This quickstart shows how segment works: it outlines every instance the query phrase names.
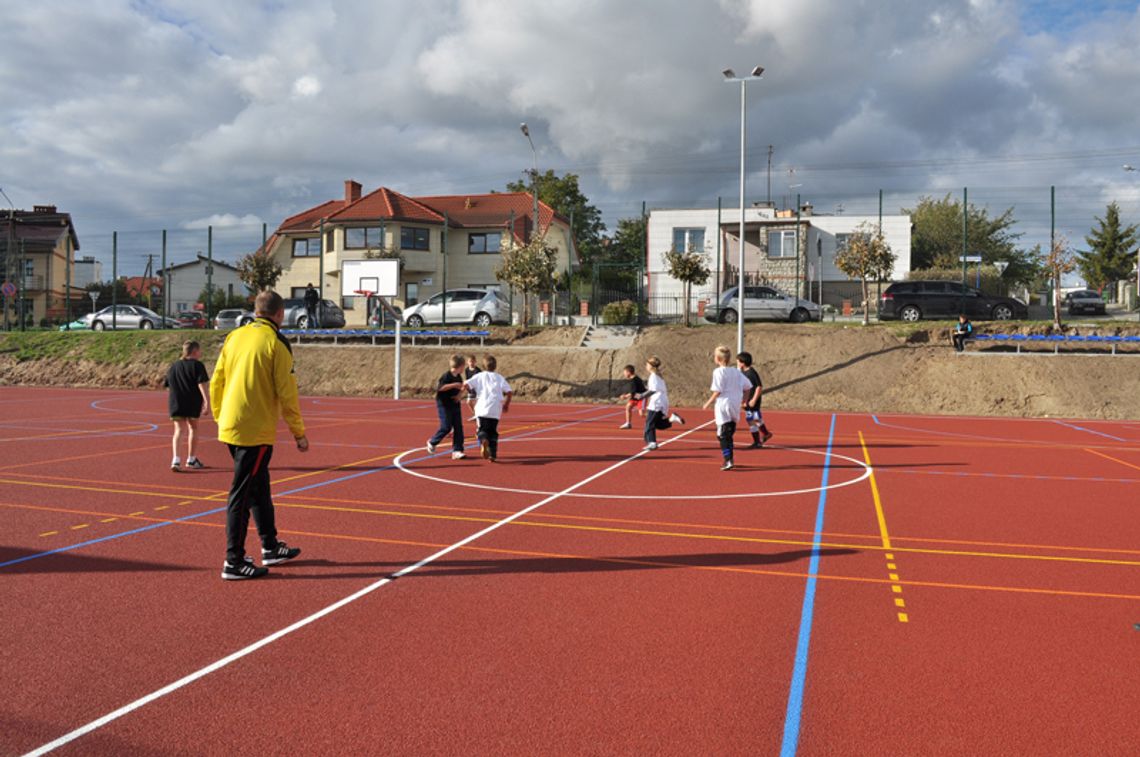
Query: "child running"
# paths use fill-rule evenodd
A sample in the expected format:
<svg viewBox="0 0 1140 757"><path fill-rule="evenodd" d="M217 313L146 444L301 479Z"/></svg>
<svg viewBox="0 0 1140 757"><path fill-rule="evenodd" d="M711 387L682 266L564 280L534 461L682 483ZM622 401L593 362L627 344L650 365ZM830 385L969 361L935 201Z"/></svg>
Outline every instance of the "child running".
<svg viewBox="0 0 1140 757"><path fill-rule="evenodd" d="M740 413L741 404L745 396L752 388L748 378L738 369L730 367L731 353L729 347L721 345L716 348L714 358L717 367L713 371L710 397L704 404L704 408L715 402L714 415L717 426L717 436L724 462L721 470L728 471L734 467L733 454L733 438L736 428L736 420Z"/></svg>
<svg viewBox="0 0 1140 757"><path fill-rule="evenodd" d="M511 389L505 378L496 372L497 362L493 355L486 355L484 359L484 370L468 378L465 384L465 388L474 392L476 397L475 408L477 436L480 441L481 457L495 463L497 458L499 434L498 424L502 414L508 411L512 396Z"/></svg>
<svg viewBox="0 0 1140 757"><path fill-rule="evenodd" d="M661 361L658 356L654 355L645 362L648 373L647 388L643 395L646 399L646 417L644 435L644 439L646 443L645 450L656 450L658 446L655 431L668 429L675 423L684 424L684 419L676 413L670 413L667 388L664 380L660 374Z"/></svg>
<svg viewBox="0 0 1140 757"><path fill-rule="evenodd" d="M184 435L187 439L187 468L200 469L205 467L196 455L197 443L197 429L199 417L209 408L208 389L209 377L205 367L200 361L201 353L199 342L190 340L183 343L181 358L170 366L164 380L164 387L169 388L168 401L169 414L174 425L172 443L173 455L171 465L172 472L179 472L181 465L179 454L180 441Z"/></svg>
<svg viewBox="0 0 1140 757"><path fill-rule="evenodd" d="M629 391L619 396L626 401L624 409L625 415L625 423L618 428L622 429L631 429L632 409L637 408L639 415L643 414L644 401L642 396L646 391L646 386L640 377L636 375L635 368L631 363L623 368L623 376L629 383Z"/></svg>
<svg viewBox="0 0 1140 757"><path fill-rule="evenodd" d="M472 354L466 355L466 367L464 370L464 378L469 379L473 376L481 372L481 370L477 363L476 355ZM475 394L469 390L467 392L467 405L473 412L475 401ZM468 419L474 421L476 417L474 414Z"/></svg>
<svg viewBox="0 0 1140 757"><path fill-rule="evenodd" d="M764 424L761 408L761 398L763 391L762 381L758 373L752 364L752 356L747 352L740 352L737 357L738 368L748 379L752 387L744 406L745 419L749 424L749 428L753 441L749 448L754 449L761 448L773 435Z"/></svg>
<svg viewBox="0 0 1140 757"><path fill-rule="evenodd" d="M437 380L436 399L437 412L440 424L439 428L426 444L428 452L434 454L439 443L450 433L452 434L452 460L464 459L464 437L460 396L464 384L463 369L465 361L463 355L454 355L450 358L449 369Z"/></svg>

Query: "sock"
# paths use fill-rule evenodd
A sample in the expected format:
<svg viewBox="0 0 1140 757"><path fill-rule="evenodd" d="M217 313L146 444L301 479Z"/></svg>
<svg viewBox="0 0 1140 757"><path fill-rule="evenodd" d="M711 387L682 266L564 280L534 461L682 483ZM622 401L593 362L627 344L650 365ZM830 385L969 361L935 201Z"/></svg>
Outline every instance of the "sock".
<svg viewBox="0 0 1140 757"><path fill-rule="evenodd" d="M752 430L751 433L754 443L759 444L760 442L760 436L758 430Z"/></svg>
<svg viewBox="0 0 1140 757"><path fill-rule="evenodd" d="M768 429L767 429L765 424L761 424L759 428L762 433L767 434L769 433Z"/></svg>

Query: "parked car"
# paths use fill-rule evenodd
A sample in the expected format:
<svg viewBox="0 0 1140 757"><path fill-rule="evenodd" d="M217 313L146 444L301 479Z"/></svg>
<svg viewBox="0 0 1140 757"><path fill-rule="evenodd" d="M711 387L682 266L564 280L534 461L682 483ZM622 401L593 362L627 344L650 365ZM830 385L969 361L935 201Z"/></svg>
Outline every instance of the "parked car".
<svg viewBox="0 0 1140 757"><path fill-rule="evenodd" d="M207 328L207 320L203 312L197 311L182 311L177 313L176 318L181 328Z"/></svg>
<svg viewBox="0 0 1140 757"><path fill-rule="evenodd" d="M382 328L394 328L397 316L402 324L402 315L401 311L398 307L392 306L396 314L395 318L387 309L380 307L376 307L368 323L373 327Z"/></svg>
<svg viewBox="0 0 1140 757"><path fill-rule="evenodd" d="M1015 298L986 294L977 289L953 281L907 281L890 284L881 296L878 309L879 318L884 320L897 319L913 322L926 318L948 318L963 314L978 320L1008 320L1012 318L1022 319L1028 316L1028 306Z"/></svg>
<svg viewBox="0 0 1140 757"><path fill-rule="evenodd" d="M818 304L801 297L797 302L794 296L786 295L769 286L749 286L745 285L744 316L746 321L755 320L774 320L798 322L813 320L821 320L822 311ZM705 319L711 321L721 323L734 323L738 321L737 287L731 287L723 292L718 306L706 310Z"/></svg>
<svg viewBox="0 0 1140 757"><path fill-rule="evenodd" d="M255 319L254 312L243 309L223 309L218 312L214 320L214 328L217 330L227 330L243 326Z"/></svg>
<svg viewBox="0 0 1140 757"><path fill-rule="evenodd" d="M88 324L85 317L82 317L67 324L59 325L59 331L65 331L84 330L88 329Z"/></svg>
<svg viewBox="0 0 1140 757"><path fill-rule="evenodd" d="M106 329L153 329L159 327L163 327L171 329L180 328L178 323L174 318L160 316L155 312L145 307L133 305L118 305L106 307L95 313L87 315L85 319L89 328L98 331L102 331Z"/></svg>
<svg viewBox="0 0 1140 757"><path fill-rule="evenodd" d="M1083 313L1106 314L1106 305L1104 299L1097 292L1090 290L1078 290L1066 294L1063 300L1063 304L1068 310L1069 315L1075 315Z"/></svg>
<svg viewBox="0 0 1140 757"><path fill-rule="evenodd" d="M318 324L310 324L303 298L290 298L284 300L285 316L282 324L282 328L343 328L346 322L343 310L332 301L327 299L321 300L318 306Z"/></svg>
<svg viewBox="0 0 1140 757"><path fill-rule="evenodd" d="M480 289L456 289L436 294L427 300L408 307L403 313L404 324L414 328L429 324L444 324L444 307L446 298L446 323L470 323L480 327L486 327L494 323L509 323L510 306L497 292Z"/></svg>

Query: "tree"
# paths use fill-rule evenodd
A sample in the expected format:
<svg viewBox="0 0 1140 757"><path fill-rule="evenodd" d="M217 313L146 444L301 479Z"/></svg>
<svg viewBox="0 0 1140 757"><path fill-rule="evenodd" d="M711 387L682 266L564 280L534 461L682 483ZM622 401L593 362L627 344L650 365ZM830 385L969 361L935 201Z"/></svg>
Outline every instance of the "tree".
<svg viewBox="0 0 1140 757"><path fill-rule="evenodd" d="M915 208L901 210L911 216L913 226L911 256L911 269L918 270L934 267L953 270L962 268L960 257L963 252L962 204L948 195L939 200L923 196ZM1036 262L1032 254L1015 246L1022 234L1011 230L1015 222L1012 208L1007 208L999 217L991 218L986 210L969 204L967 208L967 249L969 255L980 254L984 263L990 264L1001 261L1008 263L1003 279L1015 283L1030 282L1037 274Z"/></svg>
<svg viewBox="0 0 1140 757"><path fill-rule="evenodd" d="M836 267L850 278L859 278L861 282L863 301L863 324L868 326L870 310L868 284L869 278L881 278L889 275L894 265L896 257L877 226L864 222L855 231L848 240L847 245L836 254Z"/></svg>
<svg viewBox="0 0 1140 757"><path fill-rule="evenodd" d="M1058 234L1055 237L1050 249L1043 262L1043 267L1049 276L1052 288L1053 322L1054 329L1059 331L1062 327L1061 318L1061 281L1063 274L1070 272L1076 268L1075 256L1072 250L1068 239L1063 235Z"/></svg>
<svg viewBox="0 0 1140 757"><path fill-rule="evenodd" d="M1115 201L1107 206L1105 216L1095 218L1098 224L1085 238L1090 251L1077 254L1077 265L1087 284L1099 291L1112 282L1131 278L1134 265L1134 251L1137 244L1137 225L1121 226L1119 207Z"/></svg>
<svg viewBox="0 0 1140 757"><path fill-rule="evenodd" d="M199 292L198 301L208 305L208 313L214 315L220 310L230 308L246 308L249 304L249 296L245 293L228 294L227 290L218 286L213 286L211 292L205 287Z"/></svg>
<svg viewBox="0 0 1140 757"><path fill-rule="evenodd" d="M712 275L706 259L705 253L691 246L688 250L682 251L672 248L664 254L664 258L669 274L676 279L684 283L684 300L683 304L684 322L686 327L690 326L690 312L689 308L692 285L704 285Z"/></svg>
<svg viewBox="0 0 1140 757"><path fill-rule="evenodd" d="M557 263L557 250L547 245L544 236L535 236L526 244L517 244L507 237L503 240L501 251L501 265L495 272L496 278L523 292L523 309L521 321L523 326L529 325L529 294L550 291L553 287Z"/></svg>
<svg viewBox="0 0 1140 757"><path fill-rule="evenodd" d="M236 266L239 278L253 292L258 292L274 288L283 273L283 267L272 254L260 249L241 257Z"/></svg>
<svg viewBox="0 0 1140 757"><path fill-rule="evenodd" d="M560 178L551 170L537 175L536 183L539 200L573 223L573 238L581 260L585 264L590 264L603 253L602 238L605 228L600 210L593 206L579 188L579 176L570 172ZM532 188L529 182L520 180L508 183L506 191L531 193Z"/></svg>

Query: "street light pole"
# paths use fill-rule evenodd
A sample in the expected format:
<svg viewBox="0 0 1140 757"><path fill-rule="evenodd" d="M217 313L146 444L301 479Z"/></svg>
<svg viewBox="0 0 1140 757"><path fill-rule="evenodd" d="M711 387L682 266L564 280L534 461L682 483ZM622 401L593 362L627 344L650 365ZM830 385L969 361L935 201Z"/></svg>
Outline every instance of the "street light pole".
<svg viewBox="0 0 1140 757"><path fill-rule="evenodd" d="M737 353L744 352L744 296L745 292L744 277L745 223L745 188L746 166L746 87L748 80L760 78L765 70L762 66L756 66L747 77L737 77L732 68L726 69L722 72L727 82L740 82L741 101L740 170L740 204L737 301Z"/></svg>
<svg viewBox="0 0 1140 757"><path fill-rule="evenodd" d="M532 151L533 167L531 174L532 180L533 214L534 231L537 233L539 225L539 213L537 189L537 156L533 142L531 138L527 124L524 122L520 124L520 129L522 133L527 139Z"/></svg>
<svg viewBox="0 0 1140 757"><path fill-rule="evenodd" d="M1140 319L1140 245L1138 245L1137 254L1137 262L1136 281L1137 287L1136 296L1138 307L1138 319ZM1121 167L1127 172L1134 172L1138 170L1130 164L1125 164Z"/></svg>

